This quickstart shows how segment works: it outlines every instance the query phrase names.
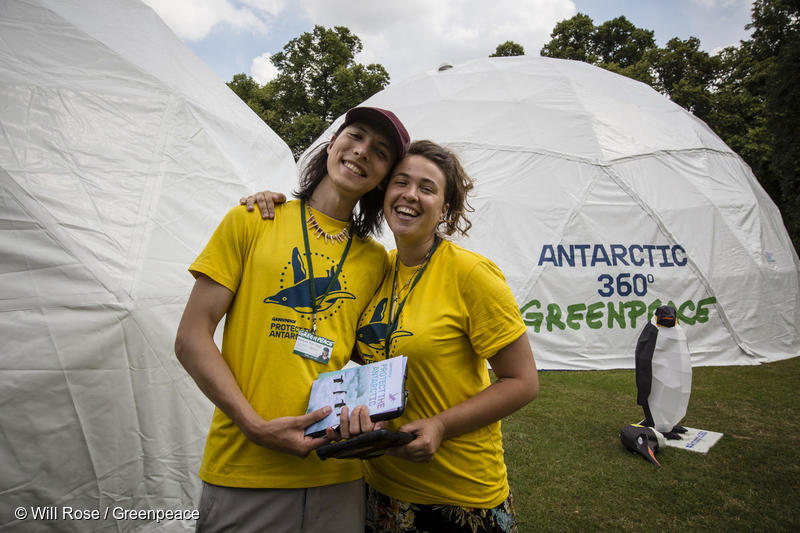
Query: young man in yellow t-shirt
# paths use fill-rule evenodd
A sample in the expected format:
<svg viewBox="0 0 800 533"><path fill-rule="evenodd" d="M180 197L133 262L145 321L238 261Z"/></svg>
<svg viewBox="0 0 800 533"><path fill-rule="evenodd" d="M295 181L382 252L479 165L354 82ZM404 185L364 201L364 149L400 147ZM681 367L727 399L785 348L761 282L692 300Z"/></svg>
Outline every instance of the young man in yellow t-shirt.
<svg viewBox="0 0 800 533"><path fill-rule="evenodd" d="M312 381L319 373L339 369L349 360L359 316L382 279L388 261L383 247L368 236L378 227L382 193L377 188L403 154L410 136L395 115L385 110L363 107L350 110L340 131L313 155L301 178L299 199L279 207L281 215L266 223L241 205L229 212L190 269L196 280L178 329L175 351L181 363L216 407L200 471L204 484L197 530L212 531L232 527L237 531L354 531L363 530L364 504L361 465L335 461L321 462L311 451L327 441L304 436L305 428L328 415L329 407L304 415ZM224 315L226 319L221 352L213 342L213 333ZM358 215L352 214L358 202Z"/></svg>

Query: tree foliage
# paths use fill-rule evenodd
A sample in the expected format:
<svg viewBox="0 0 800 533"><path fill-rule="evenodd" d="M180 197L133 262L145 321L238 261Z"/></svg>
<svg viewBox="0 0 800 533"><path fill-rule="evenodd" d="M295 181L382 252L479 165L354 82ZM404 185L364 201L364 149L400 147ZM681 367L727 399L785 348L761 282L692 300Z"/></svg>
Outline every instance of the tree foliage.
<svg viewBox="0 0 800 533"><path fill-rule="evenodd" d="M719 60L700 50L700 41L695 36L683 41L677 37L670 40L663 49L653 49L648 57L654 73L652 86L668 95L675 102L704 120L708 117L712 106L712 94L711 90L716 78Z"/></svg>
<svg viewBox="0 0 800 533"><path fill-rule="evenodd" d="M545 44L540 52L542 56L575 60L596 64L598 60L597 56L593 54L593 46L592 39L596 29L592 19L587 15L579 13L570 19L566 19L557 23L551 35L551 41Z"/></svg>
<svg viewBox="0 0 800 533"><path fill-rule="evenodd" d="M615 64L622 68L628 68L640 61L651 51L656 48L653 31L639 28L635 26L623 16L605 22L596 28L590 40L592 50L600 64Z"/></svg>
<svg viewBox="0 0 800 533"><path fill-rule="evenodd" d="M753 58L759 65L766 111L766 129L773 139L771 167L780 197L777 202L783 213L784 219L795 244L796 249L800 249L800 90L797 85L800 78L800 0L755 0L753 7L752 23L747 27L753 30L752 45Z"/></svg>
<svg viewBox="0 0 800 533"><path fill-rule="evenodd" d="M779 207L796 249L800 248L800 89L800 0L754 0L751 22L746 28L753 30L752 38L712 56L701 50L699 38L691 37L685 40L673 37L662 49L655 45L654 32L636 27L622 16L596 26L590 17L580 13L555 25L549 42L541 49L541 55L587 62L647 83L702 119L735 151L748 163L767 192Z"/></svg>
<svg viewBox="0 0 800 533"><path fill-rule="evenodd" d="M551 57L576 60L598 65L607 69L649 84L653 83L650 55L656 48L653 31L638 28L623 16L605 22L599 26L595 26L593 20L587 15L579 13L573 17L557 23L551 35L551 41L545 44L541 51L541 55Z"/></svg>
<svg viewBox="0 0 800 533"><path fill-rule="evenodd" d="M360 39L347 28L339 26L330 29L317 25L313 30L291 40L277 53L270 58L278 73L277 77L261 87L252 78L243 74L236 74L228 86L241 98L290 146L296 158L330 125L334 119L368 98L385 87L389 81L389 75L381 64L364 65L355 62L355 55L363 49Z"/></svg>
<svg viewBox="0 0 800 533"><path fill-rule="evenodd" d="M500 57L519 56L524 55L524 50L523 46L513 41L509 40L497 46L495 52L488 57Z"/></svg>

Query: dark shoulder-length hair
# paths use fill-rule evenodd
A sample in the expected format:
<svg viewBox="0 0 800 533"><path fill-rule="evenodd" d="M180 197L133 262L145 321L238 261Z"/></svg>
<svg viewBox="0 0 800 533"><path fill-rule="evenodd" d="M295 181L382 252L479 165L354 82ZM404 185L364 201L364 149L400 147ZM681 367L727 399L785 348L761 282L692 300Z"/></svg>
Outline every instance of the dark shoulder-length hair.
<svg viewBox="0 0 800 533"><path fill-rule="evenodd" d="M358 202L358 207L352 216L352 231L358 236L362 238L372 235L380 235L382 230L383 214L382 209L385 191L384 187L380 186L374 188L362 196ZM294 196L307 202L311 199L313 192L327 174L327 166L328 154L327 150L328 142L318 145L306 158L301 170L298 189L294 191ZM334 138L338 136L344 129L346 125L342 125L336 132ZM391 175L394 164L387 175Z"/></svg>
<svg viewBox="0 0 800 533"><path fill-rule="evenodd" d="M474 181L465 171L458 158L453 152L442 146L428 140L420 140L410 143L405 156L418 155L424 157L436 165L442 172L446 180L445 195L445 204L448 206L444 217L438 228L439 232L449 236L457 232L465 237L472 225L465 213L474 211L467 198L468 194L474 186Z"/></svg>

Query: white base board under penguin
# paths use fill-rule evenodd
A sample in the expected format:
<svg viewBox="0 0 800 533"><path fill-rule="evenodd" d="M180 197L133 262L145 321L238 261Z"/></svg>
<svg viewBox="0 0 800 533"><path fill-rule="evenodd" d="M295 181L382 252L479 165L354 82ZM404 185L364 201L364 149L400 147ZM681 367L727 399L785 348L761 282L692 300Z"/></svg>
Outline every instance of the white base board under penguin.
<svg viewBox="0 0 800 533"><path fill-rule="evenodd" d="M687 432L680 435L682 440L666 440L666 445L670 447L706 454L721 438L724 434L716 432L694 428L686 427Z"/></svg>

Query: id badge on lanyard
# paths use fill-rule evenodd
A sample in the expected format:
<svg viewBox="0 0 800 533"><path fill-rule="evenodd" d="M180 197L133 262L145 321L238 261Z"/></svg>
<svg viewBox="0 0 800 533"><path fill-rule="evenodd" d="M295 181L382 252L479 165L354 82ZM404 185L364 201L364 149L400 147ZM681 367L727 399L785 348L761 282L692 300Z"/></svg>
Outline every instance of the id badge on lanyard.
<svg viewBox="0 0 800 533"><path fill-rule="evenodd" d="M323 364L328 364L334 347L334 341L321 336L316 335L307 329L300 329L297 334L296 342L293 351L294 354L316 361Z"/></svg>

